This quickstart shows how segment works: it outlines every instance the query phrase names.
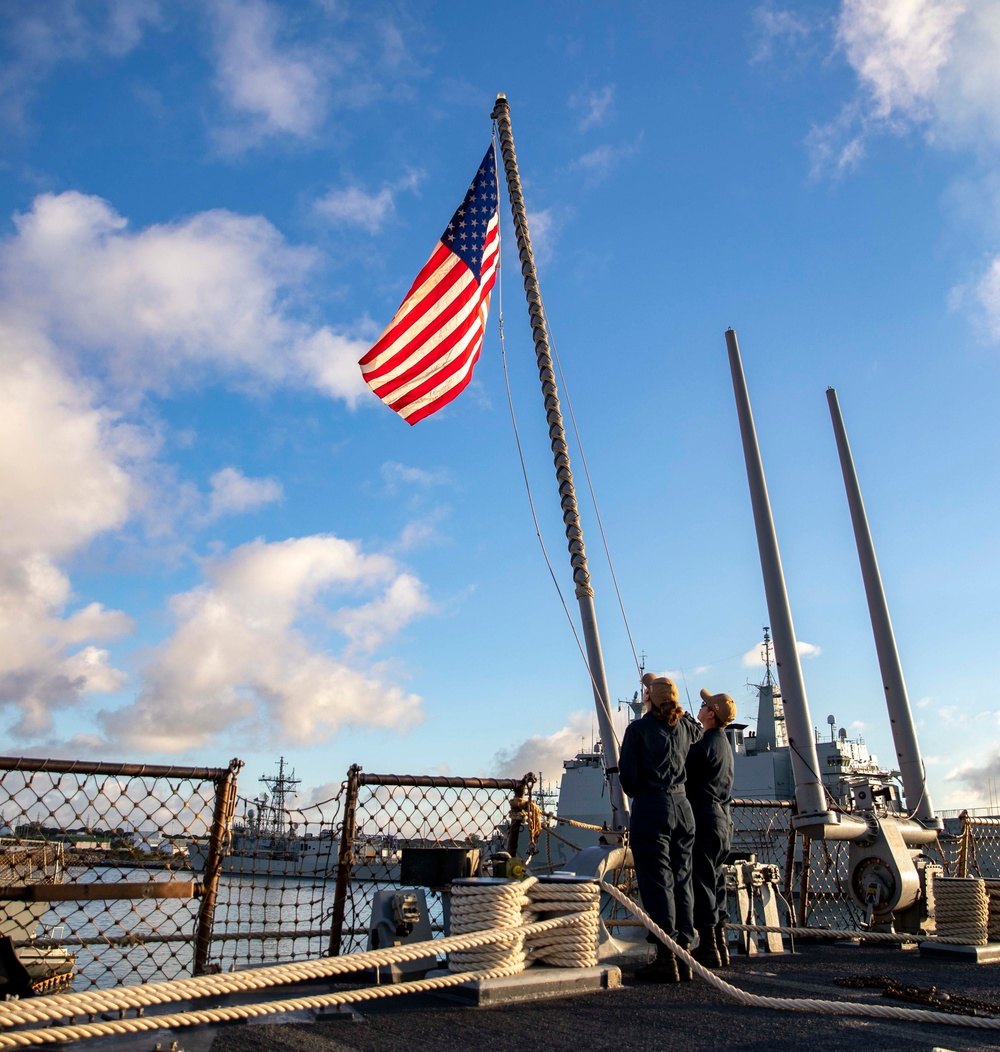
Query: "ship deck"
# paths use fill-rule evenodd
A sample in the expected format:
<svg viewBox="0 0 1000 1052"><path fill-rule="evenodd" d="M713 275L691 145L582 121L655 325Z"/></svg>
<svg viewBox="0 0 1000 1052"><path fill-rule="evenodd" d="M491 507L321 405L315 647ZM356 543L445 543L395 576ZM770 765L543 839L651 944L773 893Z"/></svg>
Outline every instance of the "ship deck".
<svg viewBox="0 0 1000 1052"><path fill-rule="evenodd" d="M316 1021L310 1016L272 1017L275 1021L148 1033L131 1037L98 1039L59 1046L81 1052L147 1052L156 1046L188 1052L422 1052L536 1048L561 1052L682 1049L686 1052L722 1049L868 1052L898 1050L980 1052L1000 1045L1000 1030L786 1011L742 1006L698 979L675 986L654 986L634 981L626 964L621 987L568 997L476 1007L451 1003L429 995L412 994L364 1003L354 1016ZM732 967L719 974L745 992L771 997L819 999L912 1008L923 1007L884 997L879 989L843 988L835 980L856 975L887 976L899 983L1000 1003L1000 964L925 956L915 950L842 943L798 946L795 953L734 957ZM274 998L305 992L302 986L274 991ZM328 983L309 985L310 993L335 989Z"/></svg>

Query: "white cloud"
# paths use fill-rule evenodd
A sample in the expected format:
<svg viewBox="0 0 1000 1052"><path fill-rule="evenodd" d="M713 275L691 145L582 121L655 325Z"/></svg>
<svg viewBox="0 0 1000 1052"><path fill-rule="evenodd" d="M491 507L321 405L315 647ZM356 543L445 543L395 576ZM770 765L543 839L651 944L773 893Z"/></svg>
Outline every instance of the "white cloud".
<svg viewBox="0 0 1000 1052"><path fill-rule="evenodd" d="M372 652L388 638L397 632L418 615L429 612L433 608L419 579L410 574L400 574L389 585L383 594L371 602L361 607L343 609L331 618L332 624L343 632L351 642L351 653L358 650Z"/></svg>
<svg viewBox="0 0 1000 1052"><path fill-rule="evenodd" d="M790 9L778 9L768 3L757 8L752 12L753 32L755 47L750 59L751 63L758 63L768 61L772 58L777 45L780 43L791 49L801 49L802 44L812 32L812 26L801 13Z"/></svg>
<svg viewBox="0 0 1000 1052"><path fill-rule="evenodd" d="M592 127L606 123L612 114L615 91L615 85L606 85L598 90L578 93L570 99L570 105L576 109L583 110L583 114L578 124L579 131L586 131Z"/></svg>
<svg viewBox="0 0 1000 1052"><path fill-rule="evenodd" d="M371 233L377 233L395 212L395 199L399 191L414 191L424 178L424 172L411 168L395 183L385 186L376 193L369 193L357 186L350 186L338 189L332 189L314 203L314 208L323 217L336 225L361 227Z"/></svg>
<svg viewBox="0 0 1000 1052"><path fill-rule="evenodd" d="M934 100L939 88L942 70L953 58L952 46L957 22L966 12L967 0L844 0L838 27L838 41L871 101L873 116L885 120L898 116L917 122L932 117Z"/></svg>
<svg viewBox="0 0 1000 1052"><path fill-rule="evenodd" d="M1000 256L996 256L989 265L975 287L975 299L987 330L991 339L1000 342Z"/></svg>
<svg viewBox="0 0 1000 1052"><path fill-rule="evenodd" d="M226 467L213 475L210 480L211 488L208 517L214 519L229 514L236 514L257 509L267 504L282 500L283 490L281 483L274 479L253 479L246 476L236 468Z"/></svg>
<svg viewBox="0 0 1000 1052"><path fill-rule="evenodd" d="M921 129L929 141L952 147L969 147L981 152L992 151L1000 142L1000 64L996 57L1000 48L1000 6L993 0L844 0L837 24L837 43L860 82L857 96L846 104L839 117L809 133L815 170L852 168L865 153L867 142L876 135Z"/></svg>
<svg viewBox="0 0 1000 1052"><path fill-rule="evenodd" d="M68 357L81 352L93 356L118 387L140 393L222 376L241 385L288 383L312 386L353 406L368 393L355 363L368 344L324 328L312 329L291 314L292 302L317 258L313 250L289 245L267 220L215 210L170 224L154 225L134 232L106 201L75 192L39 195L30 212L15 217L16 235L0 247L0 310L17 316L21 325L46 334Z"/></svg>
<svg viewBox="0 0 1000 1052"><path fill-rule="evenodd" d="M30 3L0 5L0 57L0 110L10 121L23 121L26 108L38 86L59 63L69 61L82 62L96 56L122 57L136 48L148 28L160 23L160 6L157 0L34 0Z"/></svg>
<svg viewBox="0 0 1000 1052"><path fill-rule="evenodd" d="M325 119L329 91L322 55L317 51L282 41L282 9L263 0L216 0L211 10L215 39L218 87L229 107L244 120L239 126L230 129L224 141L231 147L251 145L276 134L306 137L314 135Z"/></svg>
<svg viewBox="0 0 1000 1052"><path fill-rule="evenodd" d="M534 255L537 262L542 263L549 261L553 256L558 225L553 209L544 209L537 211L529 211L528 216L528 226Z"/></svg>
<svg viewBox="0 0 1000 1052"><path fill-rule="evenodd" d="M547 784L561 779L564 760L572 757L584 746L589 747L593 732L593 715L582 712L570 713L567 725L549 736L533 736L514 746L496 753L493 764L493 772L496 777L511 777L518 778L529 772L537 774L541 772Z"/></svg>
<svg viewBox="0 0 1000 1052"><path fill-rule="evenodd" d="M384 188L375 194L369 194L357 187L352 186L337 190L332 190L315 202L315 208L322 216L334 223L346 226L358 226L372 233L379 232L387 218L393 214L395 207L392 191L388 188Z"/></svg>
<svg viewBox="0 0 1000 1052"><path fill-rule="evenodd" d="M19 717L11 732L18 738L34 737L51 729L54 709L75 705L82 694L118 689L124 682L124 674L110 666L108 652L89 645L77 650L82 642L107 640L122 635L131 629L131 620L121 612L108 610L97 603L66 613L72 597L68 577L44 554L16 554L0 551L0 705L14 707Z"/></svg>
<svg viewBox="0 0 1000 1052"><path fill-rule="evenodd" d="M978 761L966 761L950 771L945 777L945 782L955 782L964 787L962 792L951 794L948 799L959 798L961 807L982 806L995 801L1000 787L1000 750L995 749ZM970 792L974 799L970 799Z"/></svg>
<svg viewBox="0 0 1000 1052"><path fill-rule="evenodd" d="M396 630L427 607L419 581L399 571L388 556L363 554L357 545L326 534L272 543L252 542L206 565L207 583L172 600L176 629L143 669L145 685L132 707L100 715L100 723L110 741L141 751L176 752L208 744L240 727L294 744L322 742L346 724L403 730L420 718L420 699L385 681L377 668L364 669L334 654L313 639L309 630L324 620L338 622L352 639L365 643ZM346 597L373 591L376 598L352 611ZM326 607L335 592L340 608L331 614Z"/></svg>
<svg viewBox="0 0 1000 1052"><path fill-rule="evenodd" d="M623 161L635 155L640 149L642 138L641 134L631 143L623 143L615 145L607 144L597 147L581 156L573 162L573 167L583 172L592 179L599 180L606 177Z"/></svg>
<svg viewBox="0 0 1000 1052"><path fill-rule="evenodd" d="M744 668L757 668L765 663L764 641L763 640L743 655L741 661ZM822 652L821 647L799 640L796 645L800 658L811 658L819 656ZM774 645L772 640L772 663L774 660Z"/></svg>
<svg viewBox="0 0 1000 1052"><path fill-rule="evenodd" d="M380 470L388 493L395 493L403 485L423 488L427 488L447 481L448 476L446 471L432 471L407 465L394 461L383 462Z"/></svg>
<svg viewBox="0 0 1000 1052"><path fill-rule="evenodd" d="M132 489L129 477L121 465L121 443L128 444L127 436L118 426L114 415L93 405L87 393L46 360L47 343L0 320L0 446L8 452L0 460L0 551L19 556L39 551L58 557L72 552L99 533L120 526L129 515Z"/></svg>

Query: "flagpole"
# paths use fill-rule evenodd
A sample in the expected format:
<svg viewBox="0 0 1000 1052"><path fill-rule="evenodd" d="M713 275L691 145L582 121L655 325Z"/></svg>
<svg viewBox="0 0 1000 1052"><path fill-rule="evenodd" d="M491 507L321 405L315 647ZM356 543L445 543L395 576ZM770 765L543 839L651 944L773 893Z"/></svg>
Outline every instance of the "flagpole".
<svg viewBox="0 0 1000 1052"><path fill-rule="evenodd" d="M618 774L618 744L613 725L607 681L597 624L593 590L590 579L557 386L550 353L548 329L538 281L515 152L508 101L503 93L497 96L492 118L497 124L530 319L556 471L576 594L579 604L588 663L591 675L612 806L612 829L623 829L629 816Z"/></svg>

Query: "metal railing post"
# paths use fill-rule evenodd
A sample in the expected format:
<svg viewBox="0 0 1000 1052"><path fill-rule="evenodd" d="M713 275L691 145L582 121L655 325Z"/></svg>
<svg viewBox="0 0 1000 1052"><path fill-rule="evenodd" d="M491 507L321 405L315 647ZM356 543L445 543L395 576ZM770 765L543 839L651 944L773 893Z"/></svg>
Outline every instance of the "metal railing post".
<svg viewBox="0 0 1000 1052"><path fill-rule="evenodd" d="M243 765L243 760L233 759L217 786L215 805L204 875L204 890L198 913L193 966L193 975L200 975L206 973L211 946L214 915L225 844L230 832L236 803L237 776Z"/></svg>
<svg viewBox="0 0 1000 1052"><path fill-rule="evenodd" d="M361 766L356 764L348 769L344 816L339 847L337 877L328 951L328 956L336 956L340 955L348 886L353 866L353 853L356 830L356 812Z"/></svg>
<svg viewBox="0 0 1000 1052"><path fill-rule="evenodd" d="M970 851L970 842L972 838L972 824L967 810L963 810L959 816L962 823L962 831L959 846L959 851L957 865L957 876L963 878L968 877L968 870Z"/></svg>

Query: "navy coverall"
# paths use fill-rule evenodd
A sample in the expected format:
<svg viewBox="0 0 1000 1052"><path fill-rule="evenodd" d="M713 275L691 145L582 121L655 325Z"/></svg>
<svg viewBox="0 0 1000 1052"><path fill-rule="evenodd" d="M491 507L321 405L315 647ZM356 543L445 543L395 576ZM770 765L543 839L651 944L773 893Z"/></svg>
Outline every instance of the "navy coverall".
<svg viewBox="0 0 1000 1052"><path fill-rule="evenodd" d="M650 712L627 726L621 745L619 763L621 786L633 798L630 823L630 843L642 905L652 919L671 937L690 943L694 936L691 872L692 850L695 838L694 816L684 790L686 757L691 746L701 735L702 729L687 712L673 728Z"/></svg>
<svg viewBox="0 0 1000 1052"><path fill-rule="evenodd" d="M695 823L695 839L693 857L694 923L699 931L714 928L726 918L726 894L723 866L731 845L732 827L729 804L734 778L734 763L732 749L724 731L718 727L706 730L701 740L693 744L688 754L686 764L687 775L686 790L693 811Z"/></svg>

